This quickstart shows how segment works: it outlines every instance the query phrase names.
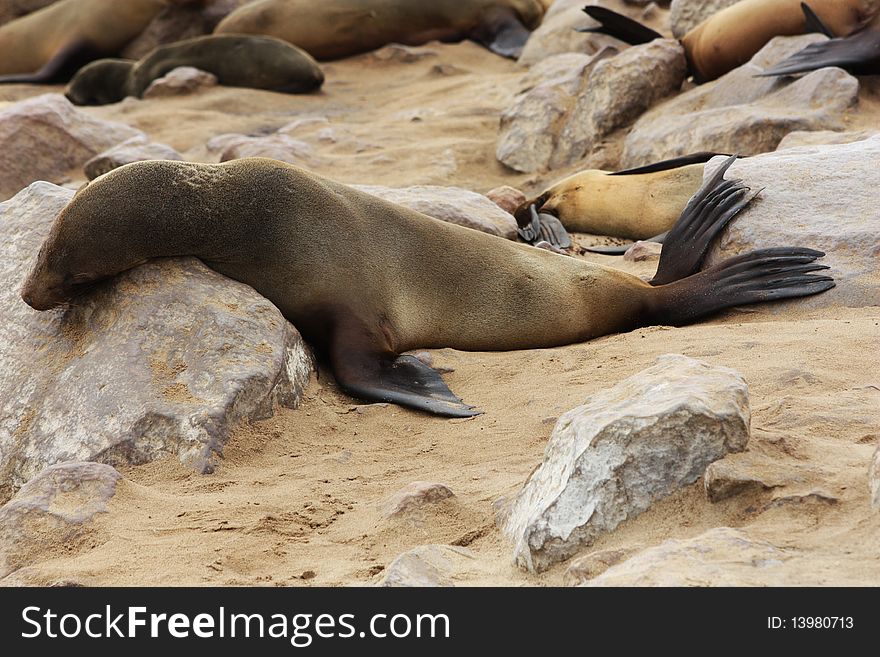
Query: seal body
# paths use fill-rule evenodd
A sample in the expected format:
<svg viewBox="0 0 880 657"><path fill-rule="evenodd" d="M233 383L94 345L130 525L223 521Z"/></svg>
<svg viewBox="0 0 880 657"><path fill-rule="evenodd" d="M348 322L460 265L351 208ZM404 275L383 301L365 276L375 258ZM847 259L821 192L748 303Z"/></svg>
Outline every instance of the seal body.
<svg viewBox="0 0 880 657"><path fill-rule="evenodd" d="M316 61L304 51L281 40L270 37L246 35L210 35L185 40L158 47L136 63L123 60L99 60L84 67L73 77L65 92L71 102L81 105L117 102L126 96L141 96L153 81L179 66L190 66L216 75L220 84L292 93L300 93L314 90L320 87L325 79Z"/></svg>
<svg viewBox="0 0 880 657"><path fill-rule="evenodd" d="M694 76L699 81L712 80L748 62L772 37L803 34L805 30L805 19L800 0L742 0L713 15L686 34L681 40ZM808 4L822 22L837 36L846 36L857 30L880 9L878 0L809 0Z"/></svg>
<svg viewBox="0 0 880 657"><path fill-rule="evenodd" d="M23 77L2 81L41 82L71 75L80 65L97 57L116 54L130 41L140 34L153 19L171 0L90 0L61 0L42 9L0 26L0 76L19 75Z"/></svg>
<svg viewBox="0 0 880 657"><path fill-rule="evenodd" d="M532 201L526 201L526 207L533 202L539 212L550 214L558 218L566 229L570 231L612 236L630 239L647 239L668 231L680 216L688 201L702 184L704 163L697 163L655 172L626 175L617 175L603 170L588 170L576 173L556 183Z"/></svg>
<svg viewBox="0 0 880 657"><path fill-rule="evenodd" d="M111 171L83 187L57 217L22 289L22 298L35 309L47 309L69 300L95 283L156 257L194 255L219 272L249 285L272 301L308 340L327 355L339 385L353 395L370 400L389 401L445 415L466 416L477 413L449 391L437 372L404 352L415 348L450 347L466 350L502 350L557 346L652 323L681 324L728 305L764 299L775 283L756 263L743 274L736 267L730 288L724 264L677 281L683 271L697 269L713 236L746 204L744 188L717 175L710 182L706 204L699 196L672 232L663 252L672 251L671 269L662 256L658 274L664 284L655 286L627 273L578 260L436 220L282 162L263 158L248 158L217 165L164 161L136 162ZM826 290L830 279L805 283L774 259L773 270L780 278L774 299ZM696 241L678 238L698 229ZM674 253L680 244L687 247L687 253ZM749 288L753 277L760 287Z"/></svg>
<svg viewBox="0 0 880 657"><path fill-rule="evenodd" d="M419 46L431 40L458 41L469 38L485 44L500 54L516 56L528 35L540 22L546 9L540 0L360 0L259 0L234 10L215 27L215 33L263 34L283 39L305 50L320 60L336 59L374 50L392 42Z"/></svg>

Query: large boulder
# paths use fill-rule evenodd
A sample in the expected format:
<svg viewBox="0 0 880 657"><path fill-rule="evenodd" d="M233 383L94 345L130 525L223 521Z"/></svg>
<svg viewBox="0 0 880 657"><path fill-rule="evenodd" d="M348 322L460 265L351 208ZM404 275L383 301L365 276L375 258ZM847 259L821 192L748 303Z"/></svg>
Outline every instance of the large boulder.
<svg viewBox="0 0 880 657"><path fill-rule="evenodd" d="M624 168L639 166L665 159L702 151L751 155L774 150L785 135L795 130L843 130L846 112L858 102L859 82L855 77L838 68L823 68L798 78L787 77L761 78L755 76L771 64L779 61L809 44L827 38L821 35L811 34L797 37L778 37L772 40L747 63L716 80L699 86L652 108L637 121L625 140L622 161Z"/></svg>
<svg viewBox="0 0 880 657"><path fill-rule="evenodd" d="M48 464L70 461L96 461L110 464L141 463L171 454L200 471L209 472L237 421L270 417L276 403L295 407L309 378L312 356L299 335L272 304L248 286L222 276L193 258L154 261L122 274L101 285L68 308L47 312L33 311L19 297L19 289L56 215L73 196L71 191L39 181L0 206L0 310L4 319L0 326L0 499L4 499Z"/></svg>
<svg viewBox="0 0 880 657"><path fill-rule="evenodd" d="M874 191L880 187L880 169L876 166L880 153L880 135L847 144L793 148L739 160L733 165L726 176L732 179L741 178L751 189L762 189L760 196L737 218L715 243L706 264L712 264L737 254L758 248L781 246L802 246L822 250L827 254L820 262L829 265L837 286L823 294L773 305L776 310L784 310L794 304L803 309L841 305L855 307L880 305L880 209ZM705 175L709 175L722 160L716 157L707 165Z"/></svg>
<svg viewBox="0 0 880 657"><path fill-rule="evenodd" d="M614 530L620 523L647 510L652 503L697 480L709 464L728 453L744 450L749 438L750 415L746 383L737 372L678 355L665 355L649 368L592 397L586 404L568 412L559 419L547 446L542 464L533 472L512 503L503 524L505 533L515 542L514 557L519 566L538 572L574 555L581 547L590 545L601 534Z"/></svg>
<svg viewBox="0 0 880 657"><path fill-rule="evenodd" d="M370 185L354 185L355 188L438 219L477 230L508 239L516 240L516 221L512 215L502 209L495 203L483 195L459 187L419 186L398 188Z"/></svg>
<svg viewBox="0 0 880 657"><path fill-rule="evenodd" d="M146 137L142 132L123 124L96 119L77 109L61 94L46 94L22 101L0 110L0 200L5 200L36 180L61 181L71 169L78 168L95 155L133 137Z"/></svg>
<svg viewBox="0 0 880 657"><path fill-rule="evenodd" d="M561 55L544 60L539 66L543 79L533 70L527 78L537 84L518 96L502 114L496 156L499 161L516 171L531 172L567 166L583 158L605 137L614 131L629 124L655 103L678 91L686 76L686 63L682 46L674 40L657 39L613 55L613 51L605 50L591 57L573 54Z"/></svg>
<svg viewBox="0 0 880 657"><path fill-rule="evenodd" d="M669 22L674 37L681 38L698 25L720 11L740 1L741 0L672 0L670 7Z"/></svg>

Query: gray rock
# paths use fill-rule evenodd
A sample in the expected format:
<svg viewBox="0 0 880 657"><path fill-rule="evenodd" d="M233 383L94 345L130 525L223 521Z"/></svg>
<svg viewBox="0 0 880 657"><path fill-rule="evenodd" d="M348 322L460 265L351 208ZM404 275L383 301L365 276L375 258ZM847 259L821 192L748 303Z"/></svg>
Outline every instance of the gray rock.
<svg viewBox="0 0 880 657"><path fill-rule="evenodd" d="M578 586L596 577L604 572L609 568L620 563L629 558L642 549L641 543L624 548L595 551L571 561L563 577L563 581L566 586Z"/></svg>
<svg viewBox="0 0 880 657"><path fill-rule="evenodd" d="M516 239L516 221L511 214L503 210L483 195L457 187L419 186L396 188L368 185L354 185L355 188L417 211L440 220L474 229L508 239Z"/></svg>
<svg viewBox="0 0 880 657"><path fill-rule="evenodd" d="M466 548L447 545L422 545L398 556L387 568L383 579L379 585L385 587L455 587L456 576L464 573L473 568L476 557L474 552Z"/></svg>
<svg viewBox="0 0 880 657"><path fill-rule="evenodd" d="M880 213L874 190L880 188L880 169L876 166L880 153L880 135L848 144L787 149L737 161L726 175L730 179L740 178L754 190L763 189L760 196L738 217L714 244L707 260L707 266L748 250L778 246L799 246L820 249L827 254L820 262L829 265L837 286L823 294L768 306L769 311L786 312L795 303L798 309L840 306L859 307L880 305ZM707 176L722 160L716 157L706 168Z"/></svg>
<svg viewBox="0 0 880 657"><path fill-rule="evenodd" d="M135 162L149 160L175 160L180 161L184 159L178 152L166 144L151 142L144 136L139 136L128 140L112 148L97 155L85 163L83 169L88 179L92 180L118 167Z"/></svg>
<svg viewBox="0 0 880 657"><path fill-rule="evenodd" d="M657 39L649 43L630 48L614 56L613 52L603 51L589 58L585 56L561 55L542 62L544 80L516 98L511 106L502 113L496 158L516 171L531 172L566 166L581 159L608 134L629 124L655 103L678 90L685 78L686 64L682 47L674 40ZM541 79L533 72L526 79L527 83ZM563 62L552 61L564 58L567 69L557 66Z"/></svg>
<svg viewBox="0 0 880 657"><path fill-rule="evenodd" d="M46 465L70 461L95 461L112 464L143 463L172 453L197 470L207 472L238 420L270 417L276 403L295 407L311 371L311 355L298 333L272 304L249 287L217 274L194 258L157 260L129 271L101 285L67 309L37 313L19 299L19 288L56 215L73 195L73 191L37 182L0 207L0 312L5 320L0 325L0 499L4 499Z"/></svg>
<svg viewBox="0 0 880 657"><path fill-rule="evenodd" d="M622 161L625 168L638 166L699 151L710 151L751 155L774 150L785 135L796 130L840 130L844 128L845 112L858 102L859 81L840 68L823 68L799 78L758 78L753 76L769 65L824 37L816 34L795 37L778 37L772 40L747 63L716 80L699 86L652 108L637 121L625 140Z"/></svg>
<svg viewBox="0 0 880 657"><path fill-rule="evenodd" d="M86 161L103 151L133 137L145 137L143 132L122 124L96 119L74 107L62 94L46 94L22 101L0 110L0 200L5 200L36 180L62 181L70 170L81 167Z"/></svg>
<svg viewBox="0 0 880 657"><path fill-rule="evenodd" d="M673 35L677 38L681 38L692 29L719 11L735 4L741 0L671 0L669 20Z"/></svg>
<svg viewBox="0 0 880 657"><path fill-rule="evenodd" d="M487 192L486 197L490 199L503 210L511 215L523 203L527 200L525 194L520 190L507 185L503 185Z"/></svg>
<svg viewBox="0 0 880 657"><path fill-rule="evenodd" d="M869 479L868 483L871 505L874 510L880 510L880 446L878 446L873 455L871 464L869 470Z"/></svg>
<svg viewBox="0 0 880 657"><path fill-rule="evenodd" d="M312 147L307 143L279 132L263 136L252 136L237 134L229 134L219 135L211 139L207 145L208 151L220 151L220 162L249 157L266 157L307 168L317 162L318 158L314 155Z"/></svg>
<svg viewBox="0 0 880 657"><path fill-rule="evenodd" d="M874 130L848 131L841 132L835 131L821 130L817 131L795 131L788 134L780 141L776 150L809 146L832 144L844 144L863 140L880 133Z"/></svg>
<svg viewBox="0 0 880 657"><path fill-rule="evenodd" d="M188 95L217 85L219 79L213 74L188 66L181 66L170 71L163 76L154 80L142 94L142 98L146 99Z"/></svg>
<svg viewBox="0 0 880 657"><path fill-rule="evenodd" d="M785 564L790 558L790 554L765 541L752 538L743 531L725 527L710 530L694 538L679 540L673 539L642 552L618 565L612 567L588 582L583 586L758 586L785 582Z"/></svg>
<svg viewBox="0 0 880 657"><path fill-rule="evenodd" d="M452 490L444 484L424 481L415 481L396 492L381 504L383 516L387 518L406 515L455 496Z"/></svg>
<svg viewBox="0 0 880 657"><path fill-rule="evenodd" d="M514 558L519 565L532 571L540 571L568 558L606 532L647 510L652 503L697 480L709 464L730 452L743 450L748 442L750 417L747 386L741 376L729 368L715 367L684 356L671 354L659 357L655 365L592 397L586 404L564 414L556 424L541 464L532 474L514 500L503 529L514 542Z"/></svg>
<svg viewBox="0 0 880 657"><path fill-rule="evenodd" d="M15 496L0 509L0 579L46 555L53 548L74 542L88 531L88 526L97 514L108 511L108 504L116 491L116 485L121 476L112 466L94 463L73 462L49 467L25 484Z"/></svg>

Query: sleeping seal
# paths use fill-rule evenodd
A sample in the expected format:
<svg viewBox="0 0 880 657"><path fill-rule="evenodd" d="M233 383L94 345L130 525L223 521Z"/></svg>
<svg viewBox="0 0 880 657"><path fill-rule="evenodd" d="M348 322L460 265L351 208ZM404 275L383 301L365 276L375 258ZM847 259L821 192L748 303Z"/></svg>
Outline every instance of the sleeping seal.
<svg viewBox="0 0 880 657"><path fill-rule="evenodd" d="M752 200L747 188L722 176L734 159L727 160L691 200L668 237L656 275L650 284L629 274L436 220L285 163L263 158L249 158L218 164L152 161L132 163L102 175L80 190L56 219L20 292L24 302L41 311L67 302L97 282L157 257L193 255L220 273L247 284L272 301L309 342L326 355L341 389L364 400L391 402L447 416L463 417L478 414L451 392L437 372L416 358L399 354L413 349L449 347L464 350L509 350L559 346L651 324L682 325L729 306L816 294L834 286L831 277L811 273L828 267L814 263L823 253L804 248L775 248L752 252L700 271L705 254L718 232Z"/></svg>

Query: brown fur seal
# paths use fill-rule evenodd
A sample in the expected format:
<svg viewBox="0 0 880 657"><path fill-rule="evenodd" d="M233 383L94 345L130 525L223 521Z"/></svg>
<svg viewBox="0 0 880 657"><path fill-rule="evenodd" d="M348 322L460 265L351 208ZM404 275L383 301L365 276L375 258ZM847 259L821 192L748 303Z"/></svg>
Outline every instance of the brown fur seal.
<svg viewBox="0 0 880 657"><path fill-rule="evenodd" d="M650 324L681 325L734 305L815 294L834 286L831 278L808 273L827 268L814 262L822 253L808 249L782 248L751 252L700 272L700 265L715 236L751 200L745 187L722 178L732 158L711 177L689 204L669 236L652 285L626 273L535 248L434 219L287 164L264 158L248 158L221 164L151 161L128 164L100 177L81 189L56 219L23 286L22 300L41 311L63 304L97 282L157 257L193 255L220 273L247 284L271 300L311 343L326 354L339 384L348 393L367 400L391 402L452 417L477 414L449 390L437 372L413 357L399 354L412 349L449 347L464 350L507 350L558 346Z"/></svg>
<svg viewBox="0 0 880 657"><path fill-rule="evenodd" d="M880 13L873 20L860 30L846 37L831 38L830 40L811 44L807 47L764 71L759 76L769 76L790 75L807 72L829 66L841 67L857 75L880 75Z"/></svg>
<svg viewBox="0 0 880 657"><path fill-rule="evenodd" d="M742 0L711 16L690 31L681 39L692 75L698 83L712 80L747 62L773 37L800 34L820 29L843 37L858 30L880 10L879 0L810 0L805 10L803 0ZM602 27L585 30L602 32L631 43L643 43L663 36L633 20L602 7L588 6L583 9L588 15L602 23Z"/></svg>
<svg viewBox="0 0 880 657"><path fill-rule="evenodd" d="M83 64L96 58L115 54L142 31L159 12L174 0L62 0L0 27L0 82L45 82L67 79Z"/></svg>
<svg viewBox="0 0 880 657"><path fill-rule="evenodd" d="M117 102L128 96L140 97L153 80L180 66L190 66L216 75L220 84L292 93L300 93L315 90L323 83L324 77L317 63L310 55L284 41L270 37L243 35L210 35L186 40L157 48L138 62L112 59L95 61L80 69L68 85L65 94L70 101L79 105L102 104Z"/></svg>
<svg viewBox="0 0 880 657"><path fill-rule="evenodd" d="M546 9L540 0L365 0L259 0L231 12L215 29L215 33L263 34L283 39L305 50L319 60L337 59L374 50L390 43L419 45L432 40L451 41L471 39L504 56L517 57L529 35L529 31L538 26Z"/></svg>

